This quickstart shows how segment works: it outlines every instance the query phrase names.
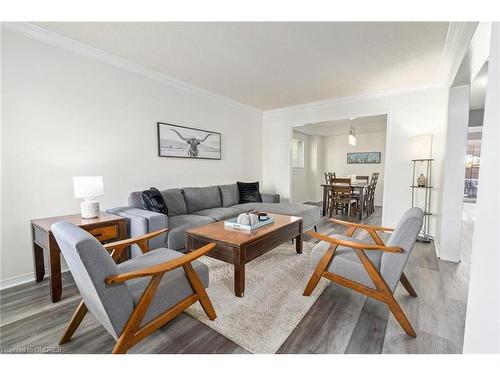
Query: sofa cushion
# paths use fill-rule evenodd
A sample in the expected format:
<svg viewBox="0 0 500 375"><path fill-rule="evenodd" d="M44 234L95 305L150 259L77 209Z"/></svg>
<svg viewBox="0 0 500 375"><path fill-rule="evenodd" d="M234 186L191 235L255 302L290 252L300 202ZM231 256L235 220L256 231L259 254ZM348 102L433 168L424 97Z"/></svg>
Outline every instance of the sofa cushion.
<svg viewBox="0 0 500 375"><path fill-rule="evenodd" d="M253 203L247 203L239 204L229 207L236 210L241 212L242 213L250 211L255 210L260 203L256 202L251 202Z"/></svg>
<svg viewBox="0 0 500 375"><path fill-rule="evenodd" d="M180 267L165 273L142 322L142 324L146 323L192 294L193 291L185 275L183 268ZM164 248L159 248L117 265L120 273L128 272L152 266L172 260L184 255L176 251ZM150 280L150 276L126 281L126 284L132 296L135 306L139 303L141 297ZM205 288L209 286L209 274L208 267L199 261L192 261L193 268L198 275Z"/></svg>
<svg viewBox="0 0 500 375"><path fill-rule="evenodd" d="M140 209L145 209L145 206L142 197L142 191L136 191L131 193L128 199L129 206Z"/></svg>
<svg viewBox="0 0 500 375"><path fill-rule="evenodd" d="M219 185L219 188L223 207L229 207L235 205L239 203L239 196L238 185L236 184L231 184L227 185Z"/></svg>
<svg viewBox="0 0 500 375"><path fill-rule="evenodd" d="M172 188L174 189L169 189L161 191L161 195L162 195L167 207L168 216L172 216L183 215L187 214L187 209L182 190L177 188Z"/></svg>
<svg viewBox="0 0 500 375"><path fill-rule="evenodd" d="M168 248L175 250L181 250L185 248L185 231L188 229L204 225L215 222L213 218L207 216L187 215L180 215L176 216L170 217L168 221L169 225L169 229L168 233L167 244Z"/></svg>
<svg viewBox="0 0 500 375"><path fill-rule="evenodd" d="M271 213L302 217L304 229L307 229L315 225L319 222L320 218L320 207L305 204L283 203L259 203L255 206L257 210Z"/></svg>
<svg viewBox="0 0 500 375"><path fill-rule="evenodd" d="M330 272L348 279L362 284L370 288L376 289L376 287L366 271L355 251L348 247L338 246L333 259L327 269ZM313 249L311 255L311 266L315 268L331 244L325 241L320 241ZM383 252L381 251L373 251L364 251L367 257L377 270L380 270L381 260ZM341 240L345 240L358 243L368 243L359 239L338 234L330 235L331 238L336 238Z"/></svg>
<svg viewBox="0 0 500 375"><path fill-rule="evenodd" d="M258 202L262 202L262 200L259 189L259 182L245 183L247 182L237 182L238 189L239 193L239 203L241 204L245 203Z"/></svg>
<svg viewBox="0 0 500 375"><path fill-rule="evenodd" d="M142 192L142 197L144 204L145 208L149 211L151 211L168 215L168 211L167 206L163 197L159 190L155 187L151 187L151 188Z"/></svg>
<svg viewBox="0 0 500 375"><path fill-rule="evenodd" d="M200 211L193 213L193 215L197 215L210 217L217 221L222 221L231 218L236 217L241 213L243 213L239 210L231 207L215 207L217 208L212 208Z"/></svg>
<svg viewBox="0 0 500 375"><path fill-rule="evenodd" d="M211 186L209 187L192 187L182 188L183 193L187 209L187 213L190 214L194 212L210 208L218 207L222 207L219 188L218 186Z"/></svg>

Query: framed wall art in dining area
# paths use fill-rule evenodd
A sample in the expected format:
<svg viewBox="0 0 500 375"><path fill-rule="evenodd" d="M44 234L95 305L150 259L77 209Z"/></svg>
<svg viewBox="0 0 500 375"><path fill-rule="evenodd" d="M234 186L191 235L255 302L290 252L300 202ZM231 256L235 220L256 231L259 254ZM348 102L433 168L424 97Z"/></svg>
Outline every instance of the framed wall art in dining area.
<svg viewBox="0 0 500 375"><path fill-rule="evenodd" d="M380 164L381 162L381 152L355 152L351 153L347 153L347 164Z"/></svg>
<svg viewBox="0 0 500 375"><path fill-rule="evenodd" d="M208 159L221 160L221 134L217 132L177 125L160 122L157 123L158 151L158 156L163 157L189 158L200 159Z"/></svg>

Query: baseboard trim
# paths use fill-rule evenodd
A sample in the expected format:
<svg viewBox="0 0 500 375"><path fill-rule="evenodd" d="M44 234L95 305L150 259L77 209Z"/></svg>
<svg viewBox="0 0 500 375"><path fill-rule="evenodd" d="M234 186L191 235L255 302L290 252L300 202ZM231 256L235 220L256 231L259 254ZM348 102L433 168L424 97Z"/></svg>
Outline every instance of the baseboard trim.
<svg viewBox="0 0 500 375"><path fill-rule="evenodd" d="M439 242L435 237L433 243L434 241L435 250L437 257L440 258L440 251Z"/></svg>
<svg viewBox="0 0 500 375"><path fill-rule="evenodd" d="M35 282L35 273L33 272L29 272L31 273L28 273L16 276L2 280L0 280L0 290L3 290L17 286L33 282ZM47 278L50 273L48 268L46 268L45 271L45 278ZM61 272L62 274L69 271L69 269L62 269Z"/></svg>
<svg viewBox="0 0 500 375"><path fill-rule="evenodd" d="M2 280L0 280L0 290L8 289L9 288L20 285L35 281L35 273L33 272L29 272L31 273L28 273L16 276ZM46 273L48 273L48 270L46 270Z"/></svg>

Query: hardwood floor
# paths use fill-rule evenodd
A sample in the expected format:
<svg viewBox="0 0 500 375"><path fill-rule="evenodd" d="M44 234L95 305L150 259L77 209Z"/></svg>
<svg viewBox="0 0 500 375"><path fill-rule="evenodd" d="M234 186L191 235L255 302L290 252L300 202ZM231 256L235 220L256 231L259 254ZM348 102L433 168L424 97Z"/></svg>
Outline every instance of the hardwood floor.
<svg viewBox="0 0 500 375"><path fill-rule="evenodd" d="M280 348L278 353L461 353L465 320L471 240L475 205L465 203L462 245L463 262L457 264L443 261L436 257L433 244L417 243L405 272L417 291L418 298L409 297L400 284L395 294L416 330L418 337L413 339L406 336L385 305L335 284L329 285ZM0 342L3 352L17 348L53 347L53 352L72 353L110 353L115 341L89 313L70 342L59 347L58 342L71 315L79 300L79 294L68 272L63 277L63 299L54 305L49 300L47 280L37 284L31 283L0 291ZM238 345L186 314L182 314L150 337L131 349L129 353L249 353ZM322 233L343 233L343 228L323 218L318 226L318 231ZM381 224L381 209L377 207L373 216L362 221L373 224ZM305 241L318 241L305 235Z"/></svg>

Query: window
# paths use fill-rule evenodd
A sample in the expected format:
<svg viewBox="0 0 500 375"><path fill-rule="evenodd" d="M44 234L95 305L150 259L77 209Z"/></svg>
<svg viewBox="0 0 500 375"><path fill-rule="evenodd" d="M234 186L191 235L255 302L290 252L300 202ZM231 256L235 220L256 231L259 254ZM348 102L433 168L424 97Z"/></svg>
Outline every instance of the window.
<svg viewBox="0 0 500 375"><path fill-rule="evenodd" d="M292 168L304 168L304 141L294 138L292 138L291 143L291 162Z"/></svg>

